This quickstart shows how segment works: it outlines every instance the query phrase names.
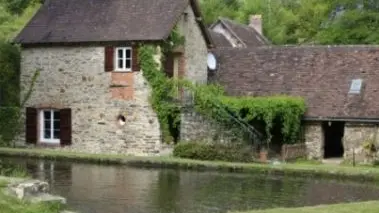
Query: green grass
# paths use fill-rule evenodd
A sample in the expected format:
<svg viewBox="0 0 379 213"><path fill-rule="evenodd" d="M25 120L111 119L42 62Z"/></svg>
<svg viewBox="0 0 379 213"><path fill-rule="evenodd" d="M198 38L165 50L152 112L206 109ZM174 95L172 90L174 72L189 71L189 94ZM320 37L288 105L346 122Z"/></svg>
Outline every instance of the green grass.
<svg viewBox="0 0 379 213"><path fill-rule="evenodd" d="M302 162L302 163L291 163L275 165L268 164L248 163L239 163L204 161L193 160L170 157L134 157L122 155L87 154L54 150L38 149L24 149L0 148L0 156L12 156L19 157L40 158L58 160L68 160L93 163L118 164L128 165L138 167L173 168L200 170L211 170L260 174L280 174L300 177L327 178L366 181L379 181L379 168L371 166L360 166L354 167L347 165L328 165Z"/></svg>
<svg viewBox="0 0 379 213"><path fill-rule="evenodd" d="M331 205L323 205L312 207L290 208L282 208L263 210L255 210L243 212L232 212L235 213L375 213L379 212L379 201L371 201L369 202L351 203Z"/></svg>
<svg viewBox="0 0 379 213"><path fill-rule="evenodd" d="M7 186L8 182L4 180L0 180L0 212L3 213L59 213L61 209L61 205L59 204L34 204L24 201L22 201L14 197L9 196L4 193L3 191L6 186Z"/></svg>

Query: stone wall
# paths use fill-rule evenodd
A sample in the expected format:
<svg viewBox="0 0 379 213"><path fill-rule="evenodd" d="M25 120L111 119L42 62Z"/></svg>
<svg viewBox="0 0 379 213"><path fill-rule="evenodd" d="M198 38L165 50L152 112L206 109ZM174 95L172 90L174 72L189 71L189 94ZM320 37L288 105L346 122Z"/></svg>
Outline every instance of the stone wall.
<svg viewBox="0 0 379 213"><path fill-rule="evenodd" d="M180 137L181 141L203 142L214 143L212 142L223 143L228 143L232 141L243 141L234 135L225 128L209 119L204 118L203 116L196 112L192 109L184 109L181 115L181 133Z"/></svg>
<svg viewBox="0 0 379 213"><path fill-rule="evenodd" d="M286 144L282 146L282 152L281 150L282 159L283 161L296 159L297 158L303 157L307 157L307 148L306 144L302 143L300 144Z"/></svg>
<svg viewBox="0 0 379 213"><path fill-rule="evenodd" d="M379 136L378 138L379 130L378 125L374 124L354 123L346 123L345 125L343 141L344 155L344 159L348 160L352 160L354 151L355 155L355 161L360 162L367 161L367 157L363 148L364 143L371 140L378 148L379 144ZM321 122L307 122L304 126L304 138L307 149L308 158L322 159L324 154L324 139L322 127Z"/></svg>
<svg viewBox="0 0 379 213"><path fill-rule="evenodd" d="M185 38L185 42L184 49L185 49L184 56L185 71L183 77L195 83L201 83L199 84L207 83L207 75L208 77L207 68L207 47L199 27L196 22L195 16L190 6L186 10L187 15L182 17L178 23L178 29ZM208 121L196 113L192 110L185 110L181 115L181 120L180 139L184 141L211 141L214 136L215 129L213 129L209 121ZM183 98L185 103L191 105L193 100L191 93L185 90Z"/></svg>
<svg viewBox="0 0 379 213"><path fill-rule="evenodd" d="M367 160L365 155L365 151L363 148L364 143L368 141L372 141L378 148L379 142L379 136L378 138L379 130L378 125L372 124L364 124L348 123L345 125L344 140L343 138L344 154L344 158L351 160L353 157L353 152L355 152L355 157L357 161L363 161Z"/></svg>
<svg viewBox="0 0 379 213"><path fill-rule="evenodd" d="M44 48L27 48L22 51L21 76L21 86L29 85L35 69L41 69L40 75L35 85L34 90L26 105L27 107L67 108L72 108L72 145L66 148L75 151L95 153L111 153L141 155L158 154L161 148L161 141L160 126L156 114L151 107L148 100L150 89L141 72L133 72L133 97L128 100L119 100L112 98L112 93L110 87L112 80L111 72L104 72L104 47L49 47ZM117 117L121 114L125 116L127 123L123 126L118 126ZM26 91L22 88L22 98Z"/></svg>
<svg viewBox="0 0 379 213"><path fill-rule="evenodd" d="M324 151L323 150L323 145L324 141L323 136L323 132L321 122L306 122L303 127L304 133L303 131L304 137L304 141L306 145L307 149L308 158L313 159L319 159L323 158Z"/></svg>
<svg viewBox="0 0 379 213"><path fill-rule="evenodd" d="M185 55L185 73L184 77L194 82L199 83L207 83L207 54L208 52L206 43L199 27L197 23L196 18L190 5L185 12L187 15L182 17L179 21L177 25L180 32L185 38L185 43L184 47Z"/></svg>

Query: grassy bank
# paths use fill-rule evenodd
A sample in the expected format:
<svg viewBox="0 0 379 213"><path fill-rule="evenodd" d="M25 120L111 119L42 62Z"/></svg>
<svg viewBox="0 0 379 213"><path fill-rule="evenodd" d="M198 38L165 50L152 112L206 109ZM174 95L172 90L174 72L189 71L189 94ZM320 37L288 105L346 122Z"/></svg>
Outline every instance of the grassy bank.
<svg viewBox="0 0 379 213"><path fill-rule="evenodd" d="M170 168L178 168L204 171L205 170L211 170L233 172L261 174L266 174L287 175L299 177L315 177L341 179L348 180L371 181L379 181L379 168L368 166L361 166L357 167L347 166L343 166L303 163L285 164L273 165L269 164L247 163L214 162L206 161L201 161L175 158L173 157L133 157L121 155L111 155L89 154L41 149L24 149L0 148L0 156L38 158L57 160L73 161L108 164L116 164L127 165L137 167Z"/></svg>
<svg viewBox="0 0 379 213"><path fill-rule="evenodd" d="M232 212L235 213L375 213L379 212L379 201L373 201L369 202L350 203L346 204L326 205L322 205L314 207L289 208L282 208L263 210L259 210L243 212Z"/></svg>
<svg viewBox="0 0 379 213"><path fill-rule="evenodd" d="M7 180L7 178L1 177L0 180L0 212L3 213L59 213L62 207L58 204L34 204L27 202L19 200L17 198L6 195L3 191L11 179Z"/></svg>

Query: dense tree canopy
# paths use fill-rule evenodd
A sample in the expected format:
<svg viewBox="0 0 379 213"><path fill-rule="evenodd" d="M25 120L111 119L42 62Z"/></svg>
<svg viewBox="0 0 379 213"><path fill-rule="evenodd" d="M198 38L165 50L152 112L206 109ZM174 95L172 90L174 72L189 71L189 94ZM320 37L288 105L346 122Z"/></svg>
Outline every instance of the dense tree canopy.
<svg viewBox="0 0 379 213"><path fill-rule="evenodd" d="M302 44L306 43L325 44L379 44L379 1L375 0L201 0L202 9L204 13L206 23L210 24L219 16L229 17L243 23L247 23L251 14L263 14L263 26L265 35L275 44Z"/></svg>

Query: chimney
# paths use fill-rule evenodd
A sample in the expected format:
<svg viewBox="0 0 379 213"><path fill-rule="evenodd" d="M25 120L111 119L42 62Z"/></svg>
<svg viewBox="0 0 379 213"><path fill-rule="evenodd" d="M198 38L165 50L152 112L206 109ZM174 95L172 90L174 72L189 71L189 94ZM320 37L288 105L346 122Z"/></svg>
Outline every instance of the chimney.
<svg viewBox="0 0 379 213"><path fill-rule="evenodd" d="M249 26L255 29L259 34L263 35L262 32L262 15L253 15L250 17L250 21Z"/></svg>

